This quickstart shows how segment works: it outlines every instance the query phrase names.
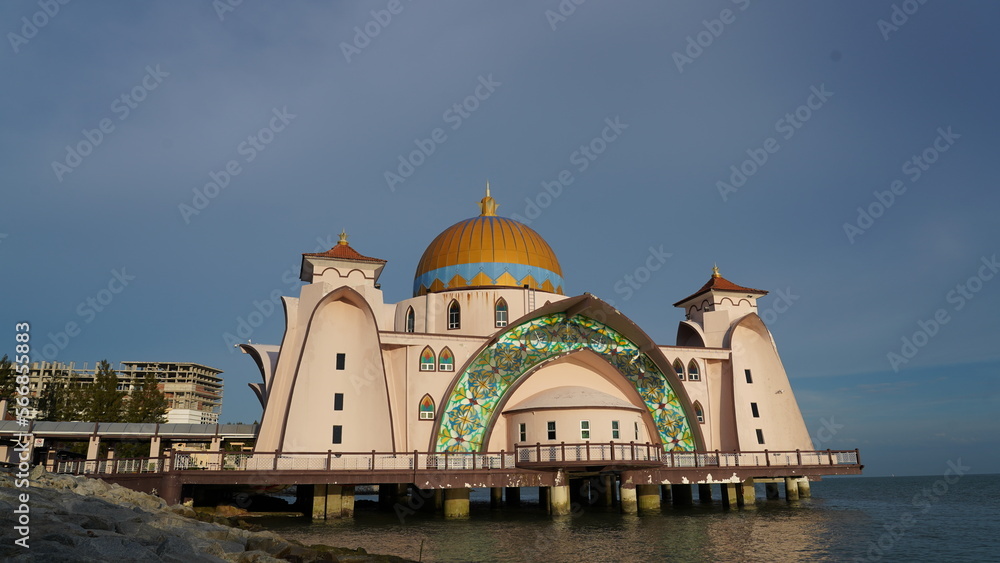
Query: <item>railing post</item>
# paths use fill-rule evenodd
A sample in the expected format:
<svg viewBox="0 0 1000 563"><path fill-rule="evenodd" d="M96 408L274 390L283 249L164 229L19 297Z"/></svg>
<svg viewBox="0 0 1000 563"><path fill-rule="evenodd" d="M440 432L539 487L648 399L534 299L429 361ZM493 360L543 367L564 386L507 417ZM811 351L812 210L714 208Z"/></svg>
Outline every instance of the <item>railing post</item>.
<svg viewBox="0 0 1000 563"><path fill-rule="evenodd" d="M614 443L612 440L610 443L611 460L614 461L615 459L615 450Z"/></svg>
<svg viewBox="0 0 1000 563"><path fill-rule="evenodd" d="M418 455L418 450L415 449L413 453L413 469L416 470L418 469L419 458Z"/></svg>
<svg viewBox="0 0 1000 563"><path fill-rule="evenodd" d="M444 469L446 470L450 469L450 467L448 463L448 456L449 452L446 450L444 453Z"/></svg>
<svg viewBox="0 0 1000 563"><path fill-rule="evenodd" d="M828 462L831 467L833 464L833 458L831 449L828 448L827 452L828 454Z"/></svg>
<svg viewBox="0 0 1000 563"><path fill-rule="evenodd" d="M280 452L277 451L273 453L273 464L272 470L276 470L278 462L278 459Z"/></svg>
<svg viewBox="0 0 1000 563"><path fill-rule="evenodd" d="M475 470L477 469L476 464L476 453L474 450L472 453L472 469Z"/></svg>
<svg viewBox="0 0 1000 563"><path fill-rule="evenodd" d="M734 450L735 454L734 453L735 459L735 466L738 467L740 466L740 457L741 455L739 450Z"/></svg>
<svg viewBox="0 0 1000 563"><path fill-rule="evenodd" d="M674 453L672 449L669 453L670 453L670 467L675 467Z"/></svg>
<svg viewBox="0 0 1000 563"><path fill-rule="evenodd" d="M505 469L505 450L501 448L500 455L500 469Z"/></svg>
<svg viewBox="0 0 1000 563"><path fill-rule="evenodd" d="M590 461L590 444L589 440L587 441L586 442L586 457L587 461Z"/></svg>
<svg viewBox="0 0 1000 563"><path fill-rule="evenodd" d="M854 450L855 454L855 462L857 465L861 465L860 462L860 454L858 449L857 448Z"/></svg>
<svg viewBox="0 0 1000 563"><path fill-rule="evenodd" d="M561 457L561 461L564 462L566 461L565 448L565 442L561 440L560 445Z"/></svg>
<svg viewBox="0 0 1000 563"><path fill-rule="evenodd" d="M722 467L723 466L721 462L722 458L721 457L720 452L717 448L715 451L716 459L716 465L720 467Z"/></svg>
<svg viewBox="0 0 1000 563"><path fill-rule="evenodd" d="M326 470L329 471L331 470L332 456L332 450L328 450L328 454L326 462Z"/></svg>
<svg viewBox="0 0 1000 563"><path fill-rule="evenodd" d="M540 462L541 460L540 446L540 442L536 442L536 462Z"/></svg>
<svg viewBox="0 0 1000 563"><path fill-rule="evenodd" d="M802 464L801 451L800 449L796 449L797 461L797 463L800 467Z"/></svg>
<svg viewBox="0 0 1000 563"><path fill-rule="evenodd" d="M376 451L373 449L371 453L371 470L375 470L376 469L375 464L376 466L376 455L375 457Z"/></svg>
<svg viewBox="0 0 1000 563"><path fill-rule="evenodd" d="M634 461L635 459L635 443L634 441L630 441L630 459Z"/></svg>
<svg viewBox="0 0 1000 563"><path fill-rule="evenodd" d="M767 449L764 450L765 456L766 466L769 467L770 467L770 459L769 454Z"/></svg>

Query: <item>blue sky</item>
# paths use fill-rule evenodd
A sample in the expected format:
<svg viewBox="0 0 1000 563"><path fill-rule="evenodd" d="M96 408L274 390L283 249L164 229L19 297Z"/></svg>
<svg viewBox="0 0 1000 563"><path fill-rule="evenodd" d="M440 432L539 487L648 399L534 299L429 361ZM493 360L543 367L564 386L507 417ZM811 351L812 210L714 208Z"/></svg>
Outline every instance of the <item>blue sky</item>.
<svg viewBox="0 0 1000 563"><path fill-rule="evenodd" d="M252 362L224 340L275 291L295 295L300 253L327 249L346 228L357 251L389 260L380 280L388 302L409 297L417 260L434 236L452 223L474 215L487 177L504 215L525 217L559 255L569 294L593 293L613 303L661 343L672 343L682 313L670 305L705 283L714 263L735 283L772 291L759 304L777 342L808 425L822 448L860 448L870 475L942 473L957 458L978 473L1000 472L998 398L1000 279L993 281L998 234L996 67L1000 42L993 30L1000 8L991 2L662 2L387 2L245 2L227 12L208 2L70 2L50 17L36 1L0 4L3 193L0 258L5 265L0 316L13 351L15 322L30 321L37 353L58 361L195 361L225 370L224 421L254 421L260 409L246 383L258 380ZM638 288L625 285L654 249L671 256ZM253 342L279 342L284 322L278 310L252 331ZM204 192L214 177L226 187Z"/></svg>

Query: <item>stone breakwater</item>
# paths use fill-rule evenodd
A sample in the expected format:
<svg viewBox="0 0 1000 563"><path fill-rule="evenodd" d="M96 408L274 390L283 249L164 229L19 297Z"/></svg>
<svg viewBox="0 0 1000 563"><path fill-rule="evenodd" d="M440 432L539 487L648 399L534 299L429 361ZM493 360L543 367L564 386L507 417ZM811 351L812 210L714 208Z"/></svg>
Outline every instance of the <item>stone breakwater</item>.
<svg viewBox="0 0 1000 563"><path fill-rule="evenodd" d="M213 522L200 521L192 508L178 505L170 507L158 497L90 478L46 473L37 467L31 474L29 489L16 488L13 475L0 472L0 561L125 562L129 561L270 563L284 561L307 562L403 562L407 560L389 556L370 555L361 550L303 545L270 532L254 532ZM13 544L21 536L15 532L16 521L14 511L20 505L19 494L30 493L29 549ZM220 522L227 519L213 518Z"/></svg>

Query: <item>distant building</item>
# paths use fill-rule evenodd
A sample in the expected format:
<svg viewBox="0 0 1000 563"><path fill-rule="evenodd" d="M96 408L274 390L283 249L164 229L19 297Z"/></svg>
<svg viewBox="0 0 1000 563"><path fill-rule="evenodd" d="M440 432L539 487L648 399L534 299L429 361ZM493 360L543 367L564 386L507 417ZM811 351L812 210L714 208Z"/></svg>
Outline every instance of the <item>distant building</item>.
<svg viewBox="0 0 1000 563"><path fill-rule="evenodd" d="M222 405L223 389L222 371L202 364L183 362L147 362L125 361L116 370L119 380L119 389L130 393L139 386L146 373L153 372L158 381L158 386L168 401L167 423L206 424L218 423ZM97 368L88 368L86 362L78 369L73 361L68 364L57 362L35 362L30 365L29 382L31 396L38 397L50 385L59 385L65 387L85 387L93 383ZM38 413L34 410L28 414L30 418L35 418Z"/></svg>

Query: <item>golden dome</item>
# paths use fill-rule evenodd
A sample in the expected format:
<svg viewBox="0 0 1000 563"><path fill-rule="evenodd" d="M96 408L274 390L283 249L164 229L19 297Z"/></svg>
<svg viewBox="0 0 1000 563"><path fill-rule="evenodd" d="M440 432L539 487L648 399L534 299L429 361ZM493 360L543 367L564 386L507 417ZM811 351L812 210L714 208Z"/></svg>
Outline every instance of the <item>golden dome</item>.
<svg viewBox="0 0 1000 563"><path fill-rule="evenodd" d="M446 290L481 287L528 287L552 293L563 294L562 271L554 252L541 236L526 225L511 219L494 215L497 205L491 196L487 184L487 195L480 201L481 215L456 223L437 236L426 249L418 263L414 283L414 296Z"/></svg>

